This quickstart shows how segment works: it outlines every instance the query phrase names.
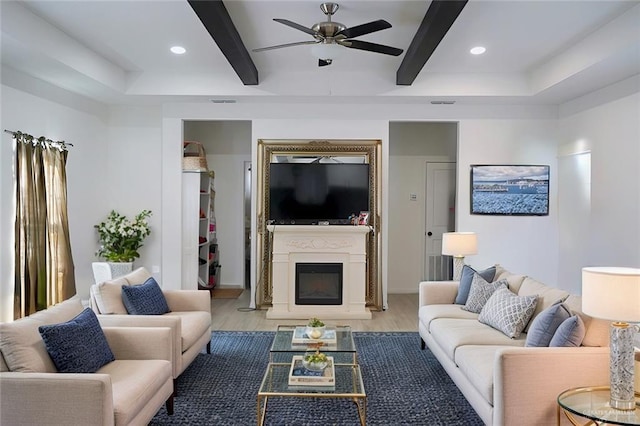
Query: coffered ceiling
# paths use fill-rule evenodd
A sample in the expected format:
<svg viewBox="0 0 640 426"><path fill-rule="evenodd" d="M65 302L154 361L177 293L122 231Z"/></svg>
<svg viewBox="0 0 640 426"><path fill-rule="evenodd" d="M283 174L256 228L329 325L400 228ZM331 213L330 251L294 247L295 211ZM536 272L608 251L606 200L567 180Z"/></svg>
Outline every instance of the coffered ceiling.
<svg viewBox="0 0 640 426"><path fill-rule="evenodd" d="M430 1L343 0L332 19L350 27L384 18L392 27L361 36L356 39L403 49L402 55L394 56L347 48L327 66L319 67L309 44L259 52L252 49L314 39L310 34L273 20L278 17L308 27L326 19L317 0L233 0L215 3L214 10L227 10L229 27L214 19L222 33L238 32L238 50L246 49L245 62L255 66L255 82L247 81L233 69L237 59L226 57L190 4L187 0L143 1L89 0L0 1L2 78L5 85L28 76L108 104L132 104L203 100L250 102L325 102L348 98L352 102L414 102L453 101L465 103L559 104L640 73L640 1L469 0L424 65L420 64L410 84L397 85L399 69L418 55L427 56L424 45L412 50L409 46L425 31L430 33L442 18L429 22ZM485 46L486 53L475 56L468 52L474 46ZM169 49L177 44L187 50L183 55L174 55Z"/></svg>

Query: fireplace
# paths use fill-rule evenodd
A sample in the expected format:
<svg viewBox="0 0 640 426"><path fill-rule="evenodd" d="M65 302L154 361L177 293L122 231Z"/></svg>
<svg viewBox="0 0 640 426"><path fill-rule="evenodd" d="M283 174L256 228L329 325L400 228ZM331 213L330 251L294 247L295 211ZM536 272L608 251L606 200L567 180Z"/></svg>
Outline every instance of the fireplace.
<svg viewBox="0 0 640 426"><path fill-rule="evenodd" d="M342 305L343 283L343 267L342 263L296 263L295 288L295 305Z"/></svg>
<svg viewBox="0 0 640 426"><path fill-rule="evenodd" d="M331 320L371 319L371 311L366 307L365 298L367 279L367 259L366 244L370 229L364 226L310 225L270 225L266 228L272 233L272 305L267 312L266 319L292 319L307 320L313 317Z"/></svg>

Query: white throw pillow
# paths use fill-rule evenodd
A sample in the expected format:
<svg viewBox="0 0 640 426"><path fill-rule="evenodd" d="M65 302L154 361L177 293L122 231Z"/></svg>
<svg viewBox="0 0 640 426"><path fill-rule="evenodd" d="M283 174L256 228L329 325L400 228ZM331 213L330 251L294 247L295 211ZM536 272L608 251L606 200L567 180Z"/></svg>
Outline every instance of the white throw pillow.
<svg viewBox="0 0 640 426"><path fill-rule="evenodd" d="M75 297L53 306L12 322L0 323L0 350L9 370L15 372L40 372L55 373L57 370L48 353L38 329L39 326L64 322L74 317L84 310L80 299Z"/></svg>
<svg viewBox="0 0 640 426"><path fill-rule="evenodd" d="M487 301L490 297L498 288L503 287L507 288L507 284L506 281L501 280L490 283L477 273L474 273L468 297L466 302L462 309L474 313L480 313L480 312Z"/></svg>
<svg viewBox="0 0 640 426"><path fill-rule="evenodd" d="M535 310L538 299L538 295L524 296L518 296L506 288L502 288L495 291L483 307L478 317L478 321L501 331L510 338L518 338L531 318Z"/></svg>
<svg viewBox="0 0 640 426"><path fill-rule="evenodd" d="M152 276L147 269L143 267L140 267L125 275L124 277L127 281L129 285L136 285L145 283L148 279L152 277Z"/></svg>
<svg viewBox="0 0 640 426"><path fill-rule="evenodd" d="M107 281L91 286L91 290L98 308L100 314L126 314L128 313L122 301L122 286L130 284L128 282L123 276L110 281Z"/></svg>

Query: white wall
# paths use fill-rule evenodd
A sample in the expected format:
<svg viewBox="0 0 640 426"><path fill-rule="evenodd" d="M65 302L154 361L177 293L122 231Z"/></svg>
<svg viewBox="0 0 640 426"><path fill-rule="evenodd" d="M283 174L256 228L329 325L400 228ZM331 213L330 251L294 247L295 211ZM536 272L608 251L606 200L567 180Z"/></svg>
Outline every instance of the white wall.
<svg viewBox="0 0 640 426"><path fill-rule="evenodd" d="M93 279L90 266L97 244L94 226L112 208L120 208L129 215L147 207L155 212L152 218L153 234L146 243L139 264L149 267L160 265L165 288L180 288L181 228L180 206L175 197L180 193L182 120L251 120L252 159L256 157L257 139L340 139L344 138L379 139L383 140L383 158L389 158L389 121L459 120L457 219L459 230L475 230L479 235L480 254L466 258L468 262L479 268L498 262L515 272L528 274L550 284L573 290L574 284L556 281L566 273L560 263L558 209L557 157L559 140L570 153L578 141L586 140L592 153L592 240L584 264L640 266L640 209L639 94L611 100L561 119L555 118L556 109L539 107L449 106L445 109L427 105L323 105L325 119L314 119L318 109L291 105L252 105L166 104L162 109L112 108L107 123L107 109L68 97L34 94L2 85L2 128L27 132L73 143L68 165L70 227L79 293L85 296ZM469 214L469 165L474 163L527 163L550 164L552 175L550 213L549 217L520 217L474 216ZM13 214L5 205L12 198L11 153L7 148L9 135L3 135L0 172L0 192L3 202L0 211L2 251L0 295L3 320L10 315L13 289L12 262L7 256L13 249L7 236L12 234ZM390 274L388 235L399 231L383 220L383 274ZM389 162L384 161L383 207L392 211ZM348 121L341 111L350 110ZM405 279L408 290L411 279Z"/></svg>
<svg viewBox="0 0 640 426"><path fill-rule="evenodd" d="M385 210L389 204L388 165L389 147L387 142L389 121L454 121L471 118L488 119L496 118L509 119L555 119L558 108L547 106L481 105L435 105L414 103L404 104L350 103L341 98L334 101L316 105L283 103L276 101L270 104L243 102L232 104L188 103L173 103L163 105L162 134L162 233L163 237L162 258L164 285L179 288L180 264L175 260L181 258L181 238L180 229L172 225L181 221L179 205L175 204L175 194L180 193L180 153L183 136L183 120L252 120L252 160L257 156L257 142L258 138L271 139L339 139L343 138L382 139L383 160L382 205ZM389 230L387 221L382 220L382 269L384 277L388 274L387 252ZM255 261L252 265L252 284L255 289L256 276ZM252 251L255 259L255 223L252 232ZM252 216L255 217L255 197L252 206ZM256 189L256 177L254 173L252 185ZM383 279L383 289L386 293L386 278Z"/></svg>
<svg viewBox="0 0 640 426"><path fill-rule="evenodd" d="M389 204L387 219L389 223L388 262L388 293L415 293L417 282L423 280L423 268L425 256L425 225L426 165L427 161L438 162L455 162L457 145L457 123L415 122L391 122L389 129ZM417 194L416 200L410 200L410 194Z"/></svg>
<svg viewBox="0 0 640 426"><path fill-rule="evenodd" d="M67 164L67 188L69 221L72 252L75 265L76 289L81 298L87 298L89 287L93 282L91 263L95 258L97 236L93 225L99 222L108 204L105 194L109 183L107 172L107 140L106 109L101 111L101 107L81 99L76 99L77 109L46 99L45 95L37 96L3 85L2 90L2 129L25 132L37 137L41 135L53 140L63 140L74 145L70 148ZM0 321L11 320L13 315L13 230L15 215L13 204L13 187L14 183L11 135L3 133L0 151L0 192L2 196L1 219L0 228L1 232L0 295ZM66 103L73 105L74 99L66 99Z"/></svg>
<svg viewBox="0 0 640 426"><path fill-rule="evenodd" d="M36 95L2 85L2 128L23 131L36 136L42 135L55 140L64 140L75 145L70 148L67 166L69 223L77 293L83 299L87 299L90 285L94 283L91 263L100 259L95 256L99 241L93 225L105 219L110 210L114 209L129 216L136 214L143 209L151 209L154 214L151 219L152 233L147 239L135 264L151 269L160 265L161 241L160 223L161 219L161 116L161 108L105 107L82 98L72 96L60 97L59 90L40 84ZM9 238L13 233L13 191L12 151L9 134L3 134L0 188L3 202L0 228L2 232L2 259L0 275L2 279L0 289L2 320L9 320L12 314L13 278L13 240Z"/></svg>
<svg viewBox="0 0 640 426"><path fill-rule="evenodd" d="M529 275L552 286L557 286L558 262L558 226L557 215L558 209L557 186L557 120L461 120L459 130L456 221L458 225L458 231L475 231L478 235L478 255L467 257L464 261L481 270L497 262L512 272ZM550 207L548 216L487 216L470 214L470 164L537 164L550 166Z"/></svg>
<svg viewBox="0 0 640 426"><path fill-rule="evenodd" d="M107 137L108 141L108 155L106 159L107 171L107 197L108 203L101 213L104 219L112 208L131 219L145 209L153 211L149 221L152 233L145 239L143 247L139 251L141 256L134 261L134 268L145 267L152 273L162 286L161 255L162 234L160 225L162 220L161 199L162 175L162 157L161 144L162 140L161 117L161 107L125 107L110 107ZM100 261L95 257L94 261Z"/></svg>
<svg viewBox="0 0 640 426"><path fill-rule="evenodd" d="M559 200L559 263L558 282L562 284L564 288L574 293L581 294L581 268L587 265L585 261L588 257L589 241L591 237L590 219L591 215L591 152L582 152L571 154L560 154L558 161L558 171L557 175Z"/></svg>
<svg viewBox="0 0 640 426"><path fill-rule="evenodd" d="M422 105L364 105L356 107L343 105L338 109L325 106L325 119L312 119L313 112L298 105L226 105L172 104L164 107L165 137L180 140L181 117L202 120L218 120L241 119L252 120L252 158L256 157L257 139L360 138L387 139L389 123L395 121L459 121L457 218L458 230L475 230L480 236L480 254L466 258L470 264L479 268L498 263L515 272L527 274L552 285L568 286L558 281L559 272L558 175L557 159L559 143L557 109L536 107L464 106L438 110ZM477 163L498 164L547 164L551 166L550 215L543 217L473 216L469 214L469 165ZM386 285L393 286L388 258L391 247L386 239L383 243L383 272ZM393 189L386 180L383 185L383 206L391 211L395 206L388 200ZM383 231L386 238L398 231L383 220ZM179 244L164 244L163 251L179 251ZM340 112L344 108L352 110L349 120L344 120ZM390 145L384 142L383 158L389 158ZM164 169L163 175L170 186L162 191L170 191L171 177ZM384 178L389 179L389 162L385 162ZM404 279L407 290L411 287L410 279ZM164 263L168 263L172 256L167 256ZM255 264L254 268L252 282L255 283ZM418 226L416 233L423 230Z"/></svg>
<svg viewBox="0 0 640 426"><path fill-rule="evenodd" d="M586 235L564 235L560 246L570 248L580 244L585 245L581 251L568 250L564 253L568 264L575 266L569 271L561 270L561 277L570 277L576 291L580 288L574 281L581 276L575 265L586 266L617 266L640 267L640 92L569 115L559 120L559 127L561 143L560 154L564 156L587 151L591 152L591 176L590 213ZM571 218L565 218L559 225L564 227Z"/></svg>

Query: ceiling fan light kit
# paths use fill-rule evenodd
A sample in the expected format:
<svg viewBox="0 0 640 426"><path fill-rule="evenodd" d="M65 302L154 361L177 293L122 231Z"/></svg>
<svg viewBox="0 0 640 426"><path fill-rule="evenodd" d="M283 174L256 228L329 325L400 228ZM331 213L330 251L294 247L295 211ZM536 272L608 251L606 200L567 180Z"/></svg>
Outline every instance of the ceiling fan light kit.
<svg viewBox="0 0 640 426"><path fill-rule="evenodd" d="M337 44L319 43L311 46L311 51L312 55L318 59L331 60L339 58L343 52L341 47Z"/></svg>
<svg viewBox="0 0 640 426"><path fill-rule="evenodd" d="M321 3L320 8L327 17L326 21L316 23L309 28L302 25L286 19L274 18L274 21L306 33L312 36L316 40L289 43L261 48L253 49L254 52L258 52L307 44L313 45L311 51L314 56L319 59L318 66L330 65L342 52L343 47L396 56L402 54L403 50L394 47L353 39L357 37L392 27L391 24L381 19L352 27L348 28L342 24L331 20L332 15L339 9L338 3Z"/></svg>

